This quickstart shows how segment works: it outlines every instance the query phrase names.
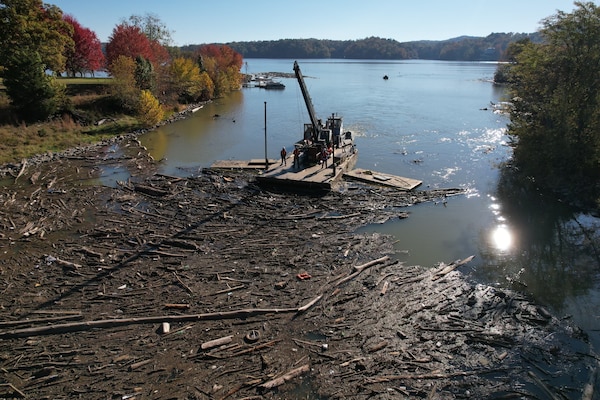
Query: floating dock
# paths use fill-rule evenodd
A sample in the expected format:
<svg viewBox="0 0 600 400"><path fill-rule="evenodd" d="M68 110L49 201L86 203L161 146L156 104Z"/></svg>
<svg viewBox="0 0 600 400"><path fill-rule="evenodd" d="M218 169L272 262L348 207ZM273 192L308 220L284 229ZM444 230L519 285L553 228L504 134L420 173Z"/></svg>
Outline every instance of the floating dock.
<svg viewBox="0 0 600 400"><path fill-rule="evenodd" d="M269 168L265 169L265 159L257 159L248 161L236 160L228 160L216 161L210 169L252 169L260 171L256 179L260 183L268 186L299 190L309 190L328 191L333 189L336 183L344 178L398 189L404 191L410 191L421 185L423 181L364 169L353 169L357 156L353 155L342 159L336 159L335 175L330 159L327 167L316 165L298 168L293 166L293 157L287 157L285 166L279 160L269 159Z"/></svg>
<svg viewBox="0 0 600 400"><path fill-rule="evenodd" d="M332 163L332 155L329 159L326 167L318 164L314 165L297 167L293 167L293 157L287 157L285 166L279 162L257 177L258 183L268 186L279 187L285 187L289 189L328 191L332 189L336 183L340 181L344 173L352 169L356 161L358 155L355 153L341 158L335 157L335 172Z"/></svg>
<svg viewBox="0 0 600 400"><path fill-rule="evenodd" d="M344 173L344 177L364 182L381 185L407 191L411 190L422 184L422 181L414 179L363 169L354 169Z"/></svg>
<svg viewBox="0 0 600 400"><path fill-rule="evenodd" d="M219 169L223 170L232 169L242 169L261 170L265 170L265 159L253 159L248 161L240 160L222 160L216 161L211 165L210 169ZM279 161L274 159L269 159L268 162L269 163L268 170L274 169L279 163Z"/></svg>

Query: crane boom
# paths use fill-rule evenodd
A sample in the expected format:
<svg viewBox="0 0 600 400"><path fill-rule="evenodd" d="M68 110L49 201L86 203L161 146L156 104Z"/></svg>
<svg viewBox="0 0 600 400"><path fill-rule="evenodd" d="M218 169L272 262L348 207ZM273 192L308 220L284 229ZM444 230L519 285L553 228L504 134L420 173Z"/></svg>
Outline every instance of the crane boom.
<svg viewBox="0 0 600 400"><path fill-rule="evenodd" d="M300 87L307 109L312 126L312 140L316 141L319 136L319 132L321 128L321 125L318 120L315 113L313 105L301 72L297 60L294 63L294 71Z"/></svg>

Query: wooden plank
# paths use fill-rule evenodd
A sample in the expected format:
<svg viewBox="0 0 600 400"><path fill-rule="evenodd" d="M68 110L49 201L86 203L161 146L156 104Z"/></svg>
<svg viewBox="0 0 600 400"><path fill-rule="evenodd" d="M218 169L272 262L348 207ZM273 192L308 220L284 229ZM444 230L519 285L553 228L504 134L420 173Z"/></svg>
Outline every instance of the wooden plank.
<svg viewBox="0 0 600 400"><path fill-rule="evenodd" d="M392 187L402 190L411 190L422 184L422 181L414 179L368 170L362 169L354 169L344 173L344 177L370 183Z"/></svg>

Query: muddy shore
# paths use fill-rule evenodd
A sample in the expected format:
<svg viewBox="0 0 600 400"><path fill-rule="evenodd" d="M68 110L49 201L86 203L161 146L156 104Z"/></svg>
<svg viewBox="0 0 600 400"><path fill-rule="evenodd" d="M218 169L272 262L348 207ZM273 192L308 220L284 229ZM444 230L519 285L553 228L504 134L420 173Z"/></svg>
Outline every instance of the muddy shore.
<svg viewBox="0 0 600 400"><path fill-rule="evenodd" d="M512 398L591 399L598 390L595 378L598 358L589 346L584 333L535 304L519 292L474 283L461 272L464 265L479 262L465 254L464 260L440 260L440 265L410 266L397 261L391 236L355 233L358 227L397 218L410 218L410 205L458 194L454 191L417 191L405 193L383 188L350 183L321 197L268 191L255 185L253 172L203 170L186 179L156 174L156 164L133 137L121 137L110 143L71 151L4 169L9 183L0 192L0 398L57 399L264 399ZM114 187L101 186L96 178L104 167L127 167L133 178Z"/></svg>

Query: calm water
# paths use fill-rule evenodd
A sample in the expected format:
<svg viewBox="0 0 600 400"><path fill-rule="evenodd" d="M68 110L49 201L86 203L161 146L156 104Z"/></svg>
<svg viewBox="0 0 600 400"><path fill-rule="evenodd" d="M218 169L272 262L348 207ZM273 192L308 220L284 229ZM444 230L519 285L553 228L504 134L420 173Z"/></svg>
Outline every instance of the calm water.
<svg viewBox="0 0 600 400"><path fill-rule="evenodd" d="M479 282L522 290L561 315L569 315L590 334L596 347L600 347L600 273L599 219L577 213L536 193L513 185L509 174L499 167L511 156L504 130L509 119L492 111L489 102L502 102L503 90L489 83L497 65L489 63L411 61L298 60L319 118L325 119L331 113L344 115L345 128L356 132L359 151L358 167L423 180L423 188L466 188L467 195L450 198L445 205L440 202L410 207L411 218L365 228L365 231L387 233L396 236L398 250L408 250L398 257L407 263L428 266L474 255L475 259L464 271ZM287 87L280 91L248 88L207 105L187 120L166 126L141 138L155 159L162 159L162 173L187 177L218 159L263 159L265 146L265 110L268 156L276 159L281 146L289 146L301 136L302 125L309 120L296 79L280 79ZM292 72L293 60L264 60L248 59L243 73Z"/></svg>

